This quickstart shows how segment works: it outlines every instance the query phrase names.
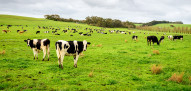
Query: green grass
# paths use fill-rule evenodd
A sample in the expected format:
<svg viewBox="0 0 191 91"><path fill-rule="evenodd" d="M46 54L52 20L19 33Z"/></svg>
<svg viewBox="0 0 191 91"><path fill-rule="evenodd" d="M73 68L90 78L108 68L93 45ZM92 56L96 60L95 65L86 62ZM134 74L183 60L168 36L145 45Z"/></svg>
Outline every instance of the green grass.
<svg viewBox="0 0 191 91"><path fill-rule="evenodd" d="M148 46L145 38L148 34L144 35L142 31L138 30L130 30L123 28L113 28L126 31L135 31L135 35L138 35L138 42L131 40L132 35L118 34L109 34L105 35L94 32L91 36L81 36L77 33L74 34L69 32L67 33L62 33L61 30L65 29L70 25L73 29L76 26L82 26L78 29L79 33L81 31L86 32L84 29L87 27L100 28L100 27L89 26L85 24L81 24L62 22L58 22L49 20L32 18L14 16L4 15L0 15L0 24L6 24L0 28L2 30L8 30L5 25L9 24L18 25L24 25L22 29L22 26L14 26L10 27L11 32L5 33L0 33L0 51L4 50L7 52L4 54L0 54L0 90L152 90L191 90L191 85L189 79L191 75L191 55L191 35L184 34L184 41L179 40L173 41L168 40L166 36L171 34L165 35L164 41L159 45ZM63 64L64 70L59 69L57 59L55 47L54 45L57 40L77 40L79 41L86 40L91 43L86 52L83 52L84 56L79 58L78 63L78 68L73 67L73 56L65 56ZM51 42L50 47L50 61L47 61L47 57L45 61L41 61L42 59L42 50L39 55L39 59L33 60L33 54L31 49L27 45L24 41L26 38L37 39L49 38ZM44 26L52 26L56 28L58 27L62 29L58 32L62 35L58 36L51 34L53 33L46 34L42 32L48 29L38 29L37 25ZM183 77L183 82L179 83L168 81L167 80L171 77L173 73L180 73L182 72L186 73ZM153 64L157 64L161 65L163 69L161 73L156 75L152 74L151 67ZM27 29L28 31L22 34L18 34L16 31L19 29L22 30ZM149 32L150 34L149 35L155 35L159 38L163 33L159 33L157 36L155 32ZM159 55L153 54L153 50L159 50L160 54ZM93 77L88 76L93 70ZM100 48L95 46L99 44L103 44ZM36 35L35 32L39 30L41 33ZM28 24L28 27L24 26ZM111 30L109 28L105 30ZM72 34L75 36L70 36ZM127 43L124 41L127 40Z"/></svg>
<svg viewBox="0 0 191 91"><path fill-rule="evenodd" d="M186 27L190 28L191 26L191 24L156 24L158 25L154 25L154 26L163 27L171 27L171 25L173 25L175 27L181 27L179 28ZM173 27L172 27L172 28L173 28Z"/></svg>

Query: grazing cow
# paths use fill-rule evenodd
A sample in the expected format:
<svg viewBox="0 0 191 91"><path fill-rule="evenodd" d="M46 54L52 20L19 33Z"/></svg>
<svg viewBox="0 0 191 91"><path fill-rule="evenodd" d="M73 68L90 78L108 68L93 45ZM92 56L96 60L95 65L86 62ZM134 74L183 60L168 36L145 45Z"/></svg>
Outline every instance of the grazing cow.
<svg viewBox="0 0 191 91"><path fill-rule="evenodd" d="M31 40L32 39L23 40L28 43L26 44L31 47L32 50L33 48L34 58L35 60L35 55L38 60L38 55L39 49L40 51L42 48L43 51L44 56L43 54L43 60L42 60L43 62L46 55L46 51L47 49L48 59L49 62L50 49L49 51L50 44L50 40L48 39L41 39L43 40L39 39L35 39Z"/></svg>
<svg viewBox="0 0 191 91"><path fill-rule="evenodd" d="M184 40L183 39L183 35L175 35L174 37L173 35L173 40L178 39Z"/></svg>
<svg viewBox="0 0 191 91"><path fill-rule="evenodd" d="M19 31L19 34L21 34L25 32L26 31Z"/></svg>
<svg viewBox="0 0 191 91"><path fill-rule="evenodd" d="M160 40L158 41L161 42L162 41L163 43L164 37L165 36L161 36Z"/></svg>
<svg viewBox="0 0 191 91"><path fill-rule="evenodd" d="M79 32L80 35L84 33L83 32Z"/></svg>
<svg viewBox="0 0 191 91"><path fill-rule="evenodd" d="M70 54L68 55L73 55L74 59L74 67L78 68L77 67L77 63L79 56L80 52L81 54L82 52L87 50L87 44L90 44L90 42L85 41L87 40L81 41L69 41L59 40L55 43L57 56L58 58L59 68L63 69L63 62L64 56Z"/></svg>
<svg viewBox="0 0 191 91"><path fill-rule="evenodd" d="M2 30L2 34L3 32L7 33L9 31L5 30Z"/></svg>
<svg viewBox="0 0 191 91"><path fill-rule="evenodd" d="M65 33L68 31L66 30L61 31Z"/></svg>
<svg viewBox="0 0 191 91"><path fill-rule="evenodd" d="M45 31L44 33L49 33L49 31Z"/></svg>
<svg viewBox="0 0 191 91"><path fill-rule="evenodd" d="M169 38L167 39L173 40L173 36L171 35L167 36Z"/></svg>
<svg viewBox="0 0 191 91"><path fill-rule="evenodd" d="M19 31L21 30L17 30L17 34Z"/></svg>
<svg viewBox="0 0 191 91"><path fill-rule="evenodd" d="M61 35L57 33L56 33L55 35Z"/></svg>
<svg viewBox="0 0 191 91"><path fill-rule="evenodd" d="M160 43L157 38L156 36L147 36L147 42L149 46L149 42L151 47L151 42L152 42L154 43L152 44L157 43L158 46Z"/></svg>
<svg viewBox="0 0 191 91"><path fill-rule="evenodd" d="M132 40L137 40L138 36L133 35L132 38Z"/></svg>
<svg viewBox="0 0 191 91"><path fill-rule="evenodd" d="M36 34L40 33L40 31L36 31Z"/></svg>

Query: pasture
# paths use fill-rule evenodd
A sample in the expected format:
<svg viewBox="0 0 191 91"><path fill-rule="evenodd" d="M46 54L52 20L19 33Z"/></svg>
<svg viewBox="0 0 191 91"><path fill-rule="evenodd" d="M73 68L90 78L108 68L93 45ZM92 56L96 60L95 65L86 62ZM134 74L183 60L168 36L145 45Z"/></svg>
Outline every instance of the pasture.
<svg viewBox="0 0 191 91"><path fill-rule="evenodd" d="M153 35L157 36L159 40L162 35L163 37L163 32L155 33L157 32L134 30L129 30L125 28L103 28L91 26L84 24L71 23L32 18L16 16L0 15L0 26L0 30L8 30L12 31L7 33L1 32L0 35L0 83L0 90L161 90L191 90L191 34L183 34L184 38L182 42L181 40L172 41L167 38L168 35L176 35L171 33L167 33L163 42L161 42L159 46L156 44L149 46L147 44L146 36ZM80 41L86 40L91 43L83 54L78 58L78 68L73 67L73 56L65 56L63 63L63 69L59 69L56 53L55 42L58 40L62 40L71 41L75 40ZM43 52L40 51L38 59L33 60L33 53L31 48L27 46L27 43L23 41L29 38L32 39L41 39L48 38L50 41L50 60L47 62L47 55L44 62L42 59ZM85 28L102 29L108 34L102 34L95 31L89 36L82 36L77 33L82 32L86 33L90 30L84 30ZM174 73L180 74L183 72L184 74L181 82L170 81L170 79ZM160 74L152 74L151 68L154 64L162 67ZM52 28L61 28L58 31L59 35L52 34L51 29L38 28L38 26L43 26L47 27L52 26ZM118 30L131 32L131 35L127 34L115 34L117 33L110 34L107 30ZM70 28L76 28L78 32L74 33L70 32L65 33L61 32L69 27ZM134 41L132 39L133 34L138 36L138 40ZM17 33L17 30L28 30L21 34ZM8 29L6 25L14 25ZM40 33L36 35L36 31L40 31ZM44 33L44 31L50 31L50 33ZM155 53L156 49L159 53ZM14 26L16 25L23 25L21 26ZM146 32L146 34L142 33Z"/></svg>

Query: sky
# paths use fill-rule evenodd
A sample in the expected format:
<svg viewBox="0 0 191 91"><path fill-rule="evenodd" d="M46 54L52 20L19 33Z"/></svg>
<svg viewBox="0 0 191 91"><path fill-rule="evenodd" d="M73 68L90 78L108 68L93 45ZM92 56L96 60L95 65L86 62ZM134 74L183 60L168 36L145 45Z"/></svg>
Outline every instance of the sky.
<svg viewBox="0 0 191 91"><path fill-rule="evenodd" d="M122 21L126 21L143 23L153 21L151 20L156 20L161 21L159 20L176 21L181 21L185 24L191 24L191 0L0 0L0 14L4 14L15 15L31 17L40 18L44 18L44 15L58 14L60 17L65 18L71 18L76 19L83 20L88 16L96 16L106 18L118 19Z"/></svg>

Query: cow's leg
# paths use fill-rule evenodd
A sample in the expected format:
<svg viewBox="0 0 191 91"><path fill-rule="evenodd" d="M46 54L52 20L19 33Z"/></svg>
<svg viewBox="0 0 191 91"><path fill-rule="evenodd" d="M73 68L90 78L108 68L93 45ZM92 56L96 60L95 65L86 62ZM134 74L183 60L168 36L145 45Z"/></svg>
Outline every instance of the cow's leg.
<svg viewBox="0 0 191 91"><path fill-rule="evenodd" d="M77 63L79 56L79 54L76 54L76 56L74 56L74 67L77 68Z"/></svg>
<svg viewBox="0 0 191 91"><path fill-rule="evenodd" d="M60 57L61 62L60 60L61 65L61 69L63 69L63 62L65 53L61 53L61 59Z"/></svg>
<svg viewBox="0 0 191 91"><path fill-rule="evenodd" d="M43 48L43 55L44 53L42 61L44 61L44 59L46 55L46 48Z"/></svg>
<svg viewBox="0 0 191 91"><path fill-rule="evenodd" d="M60 53L57 49L56 51L58 59L59 69L61 66L61 58Z"/></svg>
<svg viewBox="0 0 191 91"><path fill-rule="evenodd" d="M50 51L49 46L48 44L47 49L48 60L49 62Z"/></svg>
<svg viewBox="0 0 191 91"><path fill-rule="evenodd" d="M35 60L35 56L36 56L38 60L38 55L36 49L33 48L34 58Z"/></svg>

